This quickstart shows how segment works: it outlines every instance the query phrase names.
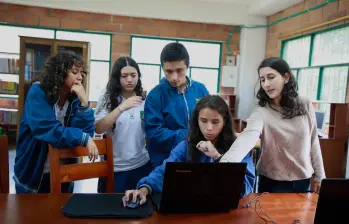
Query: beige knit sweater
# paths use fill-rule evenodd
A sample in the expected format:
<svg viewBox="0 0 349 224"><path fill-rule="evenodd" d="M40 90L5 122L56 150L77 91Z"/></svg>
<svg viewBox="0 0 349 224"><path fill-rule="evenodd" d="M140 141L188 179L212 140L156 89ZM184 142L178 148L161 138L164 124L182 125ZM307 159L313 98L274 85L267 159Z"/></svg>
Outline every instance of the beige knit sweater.
<svg viewBox="0 0 349 224"><path fill-rule="evenodd" d="M262 152L257 165L257 169L258 173L275 180L281 180L288 181L299 180L309 178L314 174L315 181L321 181L325 176L323 161L317 131L315 114L313 106L308 99L300 98L306 104L307 114L303 116L298 116L291 119L283 119L281 113L267 106L263 107L258 106L252 113L250 117L247 121L247 126L234 143L226 154L222 157L221 162L241 162L244 157L254 146L259 137L261 137L261 142ZM279 110L282 108L273 106Z"/></svg>

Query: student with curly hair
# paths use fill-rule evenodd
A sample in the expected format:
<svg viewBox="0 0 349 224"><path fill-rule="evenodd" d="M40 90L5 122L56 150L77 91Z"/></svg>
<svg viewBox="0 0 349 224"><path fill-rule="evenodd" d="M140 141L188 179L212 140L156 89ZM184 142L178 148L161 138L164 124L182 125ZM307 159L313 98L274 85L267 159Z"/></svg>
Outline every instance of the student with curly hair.
<svg viewBox="0 0 349 224"><path fill-rule="evenodd" d="M259 137L261 136L262 153L257 165L257 170L259 174L259 181L258 192L270 192L283 193L287 192L300 193L311 190L319 193L321 180L325 177L323 161L317 132L315 112L311 101L303 97L298 96L296 81L287 62L280 58L268 58L262 61L258 69L259 79L261 86L257 94L259 104L253 112L248 120L247 126L225 155L222 157L221 162L236 162L241 160L246 152L251 150ZM314 183L310 190L310 177L314 178Z"/></svg>
<svg viewBox="0 0 349 224"><path fill-rule="evenodd" d="M87 95L83 86L86 76L84 67L84 63L78 56L73 53L59 53L46 61L41 75L37 78L39 81L34 82L27 95L23 113L21 117L20 126L16 148L16 155L14 169L14 179L17 193L50 193L50 170L48 154L48 143L57 148L71 148L79 146L83 146L88 148L90 159L94 161L98 156L98 150L92 138L94 133L94 119L93 112L89 104ZM62 185L62 193L71 193L73 190L73 183L66 183ZM64 161L68 163L76 162L76 160Z"/></svg>
<svg viewBox="0 0 349 224"><path fill-rule="evenodd" d="M96 121L96 133L103 133L107 131L112 133L114 157L114 182L115 192L121 193L127 189L134 188L140 179L147 175L152 171L152 167L146 147L145 136L143 125L143 120L144 102L142 99L143 88L142 90L141 73L138 65L131 57L121 57L115 62L106 88L106 92L102 94L97 104L95 117ZM100 178L98 185L98 192L102 193L105 192L105 178Z"/></svg>

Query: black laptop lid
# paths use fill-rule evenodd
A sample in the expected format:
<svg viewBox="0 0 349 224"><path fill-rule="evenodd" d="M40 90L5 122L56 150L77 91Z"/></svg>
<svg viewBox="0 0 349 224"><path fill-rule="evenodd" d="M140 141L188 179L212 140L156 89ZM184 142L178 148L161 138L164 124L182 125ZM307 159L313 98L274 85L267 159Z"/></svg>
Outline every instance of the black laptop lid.
<svg viewBox="0 0 349 224"><path fill-rule="evenodd" d="M349 210L349 179L340 179L329 178L321 180L322 182L316 211L314 223L316 224L341 223L346 223L349 221L343 221L348 219L347 213Z"/></svg>
<svg viewBox="0 0 349 224"><path fill-rule="evenodd" d="M238 207L240 196L244 188L244 180L247 163L188 163L168 162L166 166L163 187L163 191L161 197L160 212L170 213L217 212L224 212Z"/></svg>

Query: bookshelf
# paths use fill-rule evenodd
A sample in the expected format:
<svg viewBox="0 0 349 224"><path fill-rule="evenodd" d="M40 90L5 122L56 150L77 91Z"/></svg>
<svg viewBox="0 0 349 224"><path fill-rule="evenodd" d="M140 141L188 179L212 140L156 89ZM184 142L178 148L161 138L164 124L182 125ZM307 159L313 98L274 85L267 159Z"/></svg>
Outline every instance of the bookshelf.
<svg viewBox="0 0 349 224"><path fill-rule="evenodd" d="M347 132L348 129L346 123L347 125L347 120L348 104L342 104L332 103L330 106L330 113L329 130L328 132L329 138L345 140L347 140L348 137Z"/></svg>
<svg viewBox="0 0 349 224"><path fill-rule="evenodd" d="M228 96L229 104L228 103L230 111L234 118L238 117L237 116L237 99L236 95L230 95Z"/></svg>
<svg viewBox="0 0 349 224"><path fill-rule="evenodd" d="M0 52L0 77L1 81L0 90L0 120L1 126L7 131L18 131L20 120L23 110L27 94L31 86L33 79L40 74L46 60L51 56L63 51L72 51L81 56L89 68L90 50L90 44L87 42L62 40L39 38L20 36L20 49L19 54ZM88 91L88 77L87 80L84 84L86 91Z"/></svg>
<svg viewBox="0 0 349 224"><path fill-rule="evenodd" d="M348 104L344 103L335 103L320 101L312 101L315 110L326 110L327 113L329 113L328 126L328 135L324 137L319 137L319 141L321 149L325 171L327 178L344 178L345 176L346 159L348 155L347 149L348 139ZM321 106L321 104L326 106ZM326 109L329 108L329 110Z"/></svg>
<svg viewBox="0 0 349 224"><path fill-rule="evenodd" d="M241 119L237 118L237 100L236 95L226 94L219 94L226 102L228 105L230 111L233 117L234 127L236 132L240 133L241 131Z"/></svg>
<svg viewBox="0 0 349 224"><path fill-rule="evenodd" d="M0 127L4 129L5 133L3 134L9 135L10 139L14 136L13 132L17 130L17 119L18 97L19 71L19 54L6 52L0 52Z"/></svg>

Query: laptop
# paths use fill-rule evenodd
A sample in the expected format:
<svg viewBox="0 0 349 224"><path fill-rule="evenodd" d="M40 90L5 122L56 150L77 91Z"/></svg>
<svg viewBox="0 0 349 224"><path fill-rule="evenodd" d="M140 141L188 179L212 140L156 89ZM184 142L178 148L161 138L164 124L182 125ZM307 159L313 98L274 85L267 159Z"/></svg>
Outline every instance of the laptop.
<svg viewBox="0 0 349 224"><path fill-rule="evenodd" d="M317 124L317 133L319 137L324 137L326 136L325 131L325 117L326 113L325 112L315 111L316 120Z"/></svg>
<svg viewBox="0 0 349 224"><path fill-rule="evenodd" d="M152 200L155 204L159 212L164 213L206 213L227 212L238 207L240 196L244 188L244 182L245 172L247 167L247 163L194 163L168 162L166 165L162 193L153 195Z"/></svg>
<svg viewBox="0 0 349 224"><path fill-rule="evenodd" d="M347 212L349 211L349 179L339 178L328 178L322 180L319 197L318 199L316 211L314 220L314 224L345 223L347 222L348 216Z"/></svg>

